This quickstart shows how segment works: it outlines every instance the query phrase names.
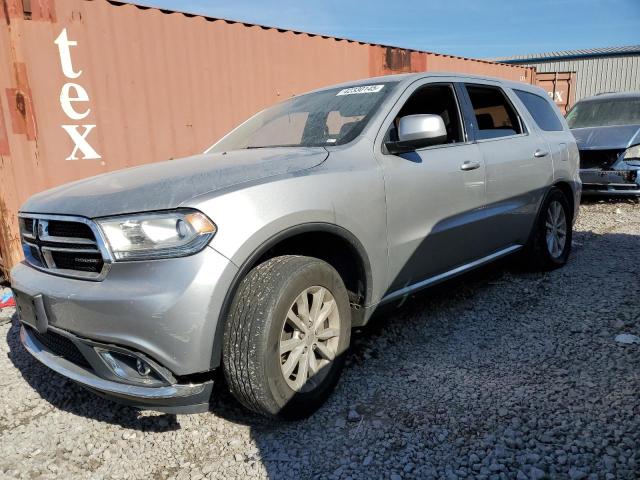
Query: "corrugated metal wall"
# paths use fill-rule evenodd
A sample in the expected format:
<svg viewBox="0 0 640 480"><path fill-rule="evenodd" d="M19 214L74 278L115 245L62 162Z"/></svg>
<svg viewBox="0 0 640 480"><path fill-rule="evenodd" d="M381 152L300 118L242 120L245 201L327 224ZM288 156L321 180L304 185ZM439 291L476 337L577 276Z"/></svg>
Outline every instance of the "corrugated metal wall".
<svg viewBox="0 0 640 480"><path fill-rule="evenodd" d="M0 0L0 268L10 266L21 258L16 216L20 204L33 193L70 181L126 167L200 152L249 115L282 99L320 86L382 74L432 70L444 70L492 75L532 83L535 73L533 69L383 46L134 6L101 0Z"/></svg>
<svg viewBox="0 0 640 480"><path fill-rule="evenodd" d="M605 92L632 91L640 91L640 55L636 55L571 59L556 61L549 61L533 63L527 63L526 65L535 67L538 72L576 72L576 91L575 100Z"/></svg>

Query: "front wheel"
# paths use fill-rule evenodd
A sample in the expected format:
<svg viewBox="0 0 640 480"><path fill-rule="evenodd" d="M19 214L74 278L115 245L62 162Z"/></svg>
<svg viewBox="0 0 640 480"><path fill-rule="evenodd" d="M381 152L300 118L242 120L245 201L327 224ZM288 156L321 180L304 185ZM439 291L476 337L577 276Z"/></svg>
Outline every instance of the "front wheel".
<svg viewBox="0 0 640 480"><path fill-rule="evenodd" d="M528 265L534 270L551 270L563 266L567 261L571 251L572 241L572 215L569 203L564 193L559 188L553 188L548 194L543 203L525 254Z"/></svg>
<svg viewBox="0 0 640 480"><path fill-rule="evenodd" d="M349 345L351 325L348 295L342 279L333 267L318 259L300 256L280 256L266 261L256 267L243 279L233 301L224 334L223 355L224 373L231 392L245 407L267 416L291 419L308 416L323 403L335 387L344 363L344 356Z"/></svg>

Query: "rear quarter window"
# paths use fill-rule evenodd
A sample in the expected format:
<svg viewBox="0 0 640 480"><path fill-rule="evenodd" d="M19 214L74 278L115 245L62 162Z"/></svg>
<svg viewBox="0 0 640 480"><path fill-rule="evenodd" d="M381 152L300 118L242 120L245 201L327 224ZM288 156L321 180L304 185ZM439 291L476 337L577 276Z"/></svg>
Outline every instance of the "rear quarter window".
<svg viewBox="0 0 640 480"><path fill-rule="evenodd" d="M525 106L538 126L545 131L563 131L563 126L561 121L549 102L549 100L541 96L525 91L514 89L514 91Z"/></svg>

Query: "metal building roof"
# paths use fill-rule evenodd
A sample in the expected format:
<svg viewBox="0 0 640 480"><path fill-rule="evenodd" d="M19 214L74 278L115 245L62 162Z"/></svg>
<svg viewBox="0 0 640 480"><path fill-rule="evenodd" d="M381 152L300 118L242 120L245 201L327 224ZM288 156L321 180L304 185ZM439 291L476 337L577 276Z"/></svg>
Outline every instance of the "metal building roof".
<svg viewBox="0 0 640 480"><path fill-rule="evenodd" d="M602 57L612 56L635 55L640 54L640 45L623 46L598 48L589 49L573 50L521 55L509 57L503 57L490 59L490 61L505 63L533 63L541 61L548 61L568 59Z"/></svg>

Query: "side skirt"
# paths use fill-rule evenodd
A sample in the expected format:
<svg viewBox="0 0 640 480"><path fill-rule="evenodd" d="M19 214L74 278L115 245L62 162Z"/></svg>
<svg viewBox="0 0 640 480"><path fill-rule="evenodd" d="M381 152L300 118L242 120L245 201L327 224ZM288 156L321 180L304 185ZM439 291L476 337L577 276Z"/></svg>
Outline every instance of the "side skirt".
<svg viewBox="0 0 640 480"><path fill-rule="evenodd" d="M379 305L397 300L410 294L454 277L474 269L515 252L523 248L523 245L513 245L493 253L487 256L457 267L448 271L426 279L390 293L381 299Z"/></svg>

